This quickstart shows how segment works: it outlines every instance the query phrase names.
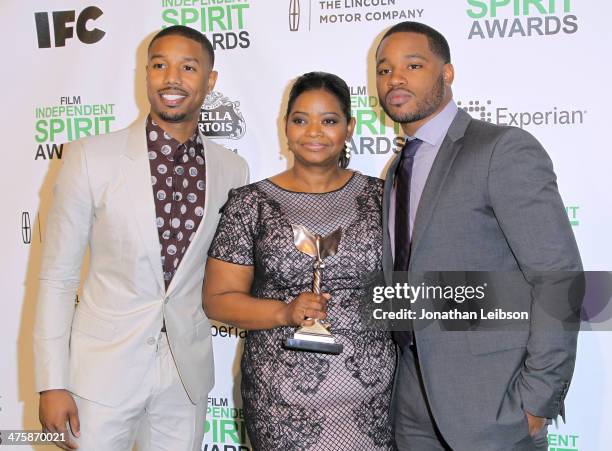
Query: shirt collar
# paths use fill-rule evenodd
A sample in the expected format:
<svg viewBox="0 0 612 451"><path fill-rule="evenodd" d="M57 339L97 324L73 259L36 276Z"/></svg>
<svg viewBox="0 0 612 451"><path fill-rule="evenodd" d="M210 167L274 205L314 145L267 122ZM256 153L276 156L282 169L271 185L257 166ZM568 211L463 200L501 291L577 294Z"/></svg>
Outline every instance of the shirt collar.
<svg viewBox="0 0 612 451"><path fill-rule="evenodd" d="M199 135L197 126L191 137L183 143L180 143L166 132L152 119L151 115L148 115L146 125L147 142L151 145L151 139L150 141L151 132L153 132L159 137L164 139L157 140L157 145L161 145L162 141L170 146L172 152L167 156L173 158L180 146L183 145L186 152L189 147L195 147L201 154L203 151L203 144Z"/></svg>
<svg viewBox="0 0 612 451"><path fill-rule="evenodd" d="M417 138L424 142L434 146L439 145L446 134L459 109L452 98L445 107L438 113L417 130L414 137L408 137L408 139Z"/></svg>

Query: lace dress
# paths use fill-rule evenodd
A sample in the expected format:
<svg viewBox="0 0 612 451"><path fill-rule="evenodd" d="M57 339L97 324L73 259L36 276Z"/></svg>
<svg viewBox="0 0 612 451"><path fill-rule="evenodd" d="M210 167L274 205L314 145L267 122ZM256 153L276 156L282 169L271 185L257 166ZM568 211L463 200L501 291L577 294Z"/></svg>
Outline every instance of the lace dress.
<svg viewBox="0 0 612 451"><path fill-rule="evenodd" d="M382 180L355 173L341 189L327 193L301 193L284 190L267 179L232 191L229 200L223 208L221 220L209 251L211 257L236 264L253 265L255 272L251 295L289 302L303 292L312 290L313 259L297 250L294 244L291 224L302 224L313 232L324 236L341 226L342 235L337 254L326 259L322 277L322 291L332 295L328 305L328 320L337 342L344 344L344 351L338 356L284 349L283 342L295 332L295 327L248 331L241 362L243 407L246 425L253 449L258 451L333 450L394 450L390 414L390 404L395 361L395 350L389 333L364 330L360 323L357 301L362 289L360 278L366 271L381 270L382 253L381 207Z"/></svg>

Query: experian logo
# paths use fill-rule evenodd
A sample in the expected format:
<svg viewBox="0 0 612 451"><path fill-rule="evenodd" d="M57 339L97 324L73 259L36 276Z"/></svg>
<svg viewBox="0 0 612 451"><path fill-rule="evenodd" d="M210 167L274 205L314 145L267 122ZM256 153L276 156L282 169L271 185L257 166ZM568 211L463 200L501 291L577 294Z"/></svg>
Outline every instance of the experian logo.
<svg viewBox="0 0 612 451"><path fill-rule="evenodd" d="M492 100L470 100L468 101L457 101L457 106L467 112L471 114L474 118L502 125L512 126L523 128L530 126L553 126L580 125L584 123L587 110L567 110L555 106L547 110L535 111L514 111L507 107L494 107Z"/></svg>

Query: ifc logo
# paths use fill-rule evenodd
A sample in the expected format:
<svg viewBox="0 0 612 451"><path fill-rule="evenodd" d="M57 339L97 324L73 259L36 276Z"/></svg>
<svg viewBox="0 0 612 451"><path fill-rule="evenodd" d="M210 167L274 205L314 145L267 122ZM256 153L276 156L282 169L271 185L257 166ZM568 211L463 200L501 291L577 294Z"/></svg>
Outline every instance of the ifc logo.
<svg viewBox="0 0 612 451"><path fill-rule="evenodd" d="M300 17L300 0L289 0L289 30L293 32L298 31L299 27Z"/></svg>
<svg viewBox="0 0 612 451"><path fill-rule="evenodd" d="M88 22L97 20L104 12L99 8L95 6L89 6L80 12L76 21L76 31L77 37L82 43L91 44L98 42L105 36L106 32L98 28L88 28ZM76 11L72 10L65 11L52 11L52 23L55 47L64 47L67 40L74 37L74 27L67 24L75 23ZM34 12L38 44L38 48L52 48L49 16L47 12Z"/></svg>

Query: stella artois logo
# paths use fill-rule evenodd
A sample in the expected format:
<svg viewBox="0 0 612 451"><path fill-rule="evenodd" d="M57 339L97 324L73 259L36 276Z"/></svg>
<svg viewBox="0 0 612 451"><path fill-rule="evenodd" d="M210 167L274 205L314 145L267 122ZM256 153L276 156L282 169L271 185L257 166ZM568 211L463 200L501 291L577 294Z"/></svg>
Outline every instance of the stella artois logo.
<svg viewBox="0 0 612 451"><path fill-rule="evenodd" d="M244 136L246 129L246 123L239 109L240 102L231 100L219 92L213 91L206 98L200 112L199 128L205 136L215 139L239 139Z"/></svg>

